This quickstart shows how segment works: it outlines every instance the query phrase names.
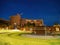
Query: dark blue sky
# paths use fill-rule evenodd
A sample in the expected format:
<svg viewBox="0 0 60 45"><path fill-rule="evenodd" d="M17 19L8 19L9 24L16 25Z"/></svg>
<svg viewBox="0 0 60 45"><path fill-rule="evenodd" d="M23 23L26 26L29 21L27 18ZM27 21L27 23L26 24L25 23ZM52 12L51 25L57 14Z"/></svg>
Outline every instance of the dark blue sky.
<svg viewBox="0 0 60 45"><path fill-rule="evenodd" d="M60 0L0 0L0 18L3 18L8 20L9 18L9 16L14 15L17 13L21 14L20 13L22 14L22 18L36 19L43 19L46 26L47 25L53 25L55 22L60 24Z"/></svg>

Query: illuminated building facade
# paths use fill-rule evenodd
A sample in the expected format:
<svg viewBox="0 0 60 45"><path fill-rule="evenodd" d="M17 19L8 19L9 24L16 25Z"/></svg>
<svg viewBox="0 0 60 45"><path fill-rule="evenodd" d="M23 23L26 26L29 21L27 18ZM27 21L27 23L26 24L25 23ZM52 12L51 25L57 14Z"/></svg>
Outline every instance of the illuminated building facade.
<svg viewBox="0 0 60 45"><path fill-rule="evenodd" d="M15 15L10 17L10 24L13 25L15 24L20 25L20 22L21 18L19 14Z"/></svg>
<svg viewBox="0 0 60 45"><path fill-rule="evenodd" d="M19 14L15 15L10 17L10 21L11 25L14 25L15 22L17 25L25 26L23 25L29 23L27 22L34 23L35 23L35 26L44 26L43 20L42 19L38 20L24 19L22 18L21 17Z"/></svg>

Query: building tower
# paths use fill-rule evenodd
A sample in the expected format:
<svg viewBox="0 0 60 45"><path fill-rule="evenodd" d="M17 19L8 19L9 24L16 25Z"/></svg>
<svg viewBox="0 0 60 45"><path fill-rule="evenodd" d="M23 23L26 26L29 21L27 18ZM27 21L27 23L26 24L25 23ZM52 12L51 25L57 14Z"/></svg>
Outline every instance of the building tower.
<svg viewBox="0 0 60 45"><path fill-rule="evenodd" d="M10 17L10 24L13 25L20 25L21 23L20 24L21 16L18 14L15 15Z"/></svg>

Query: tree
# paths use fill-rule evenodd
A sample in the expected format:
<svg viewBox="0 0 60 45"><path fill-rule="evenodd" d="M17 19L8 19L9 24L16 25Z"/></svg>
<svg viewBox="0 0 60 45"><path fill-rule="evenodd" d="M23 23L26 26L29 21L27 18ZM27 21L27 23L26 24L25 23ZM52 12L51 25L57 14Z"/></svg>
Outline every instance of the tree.
<svg viewBox="0 0 60 45"><path fill-rule="evenodd" d="M35 27L35 23L31 23L32 26Z"/></svg>

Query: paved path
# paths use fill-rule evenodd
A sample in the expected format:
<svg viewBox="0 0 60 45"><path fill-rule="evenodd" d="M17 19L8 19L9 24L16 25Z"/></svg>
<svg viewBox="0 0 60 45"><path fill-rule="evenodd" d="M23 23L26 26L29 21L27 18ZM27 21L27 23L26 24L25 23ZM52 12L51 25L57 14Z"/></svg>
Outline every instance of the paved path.
<svg viewBox="0 0 60 45"><path fill-rule="evenodd" d="M25 37L36 38L47 39L56 39L60 38L60 36L50 36L38 35L31 35L27 34L25 35L21 35Z"/></svg>

